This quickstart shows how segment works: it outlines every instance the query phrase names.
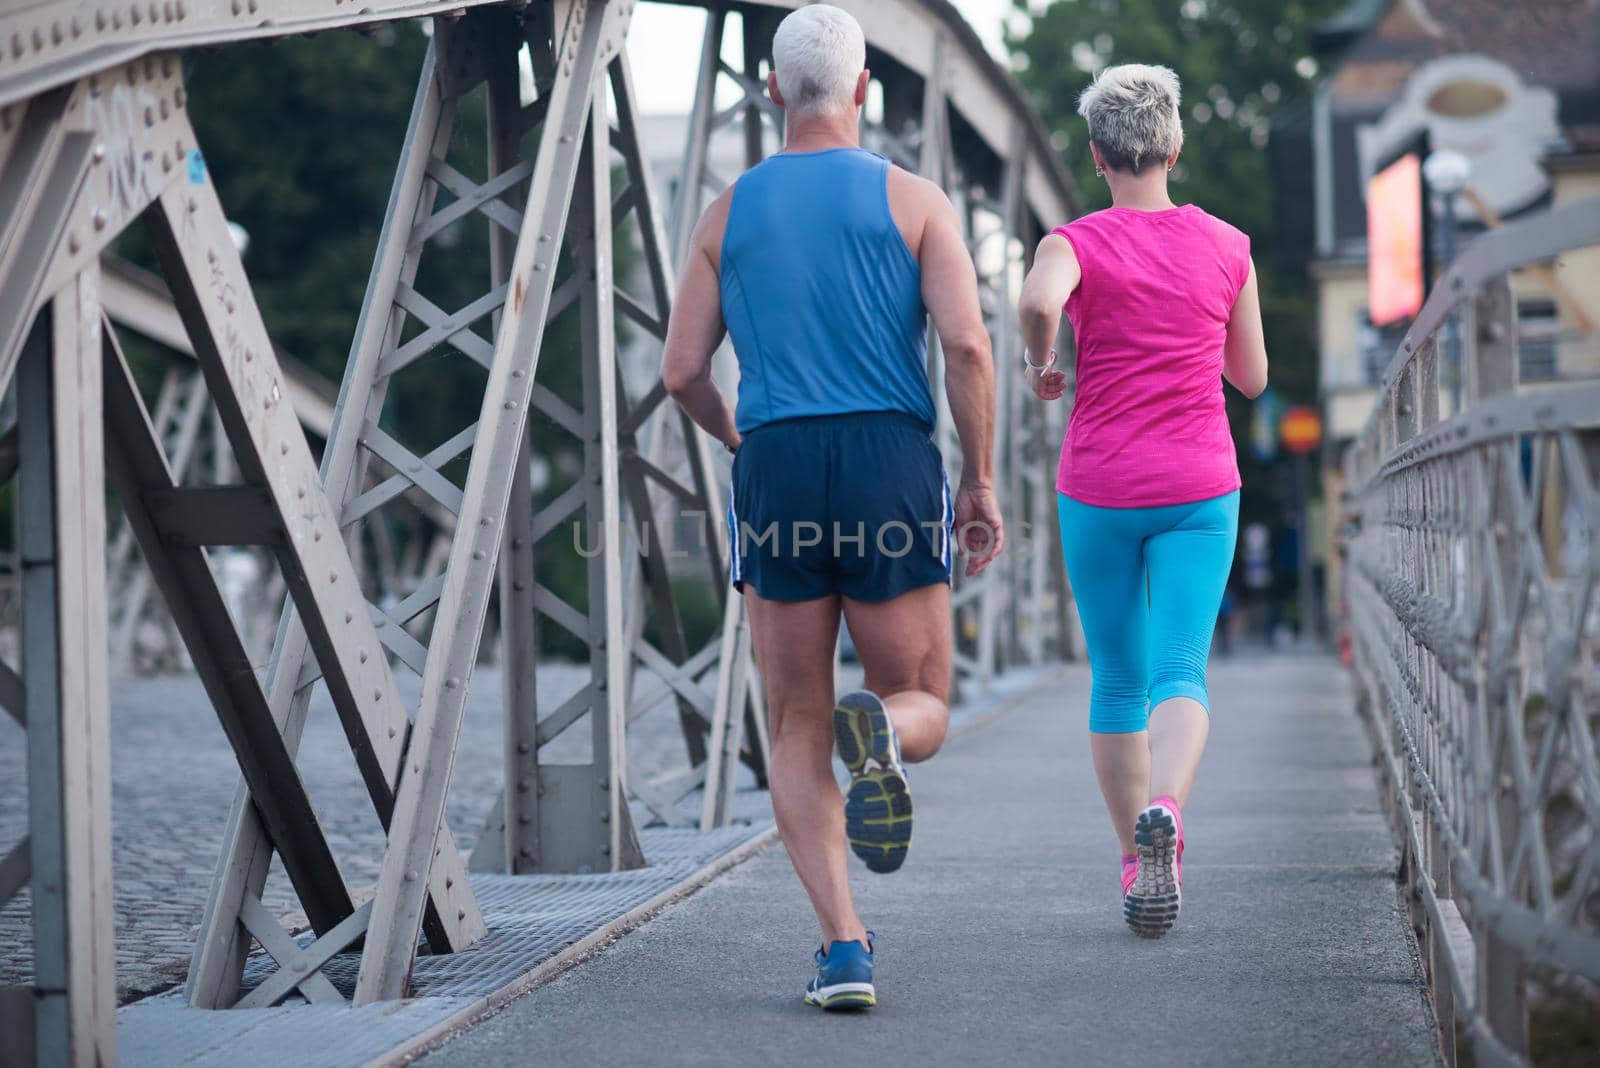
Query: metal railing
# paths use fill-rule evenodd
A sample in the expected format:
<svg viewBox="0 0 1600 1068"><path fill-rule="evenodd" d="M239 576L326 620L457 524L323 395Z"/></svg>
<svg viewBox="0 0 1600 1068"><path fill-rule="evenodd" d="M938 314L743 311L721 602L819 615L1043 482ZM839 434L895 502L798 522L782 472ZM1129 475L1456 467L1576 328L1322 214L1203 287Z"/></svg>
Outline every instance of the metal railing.
<svg viewBox="0 0 1600 1068"><path fill-rule="evenodd" d="M1519 391L1515 308L1509 272L1600 241L1600 201L1590 199L1483 236L1462 255L1435 288L1380 382L1375 410L1345 459L1348 563L1345 576L1356 676L1376 736L1380 769L1402 846L1401 876L1434 998L1446 1058L1454 1063L1457 1035L1470 1044L1476 1064L1522 1064L1530 1059L1530 989L1534 983L1600 981L1600 769L1594 734L1600 714L1600 384L1592 380Z"/></svg>

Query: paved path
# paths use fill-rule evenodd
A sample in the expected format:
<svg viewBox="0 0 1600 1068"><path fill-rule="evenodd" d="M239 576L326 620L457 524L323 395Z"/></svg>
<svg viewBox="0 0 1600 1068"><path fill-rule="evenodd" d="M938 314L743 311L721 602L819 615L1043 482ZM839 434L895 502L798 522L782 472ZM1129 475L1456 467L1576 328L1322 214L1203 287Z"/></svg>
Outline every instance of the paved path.
<svg viewBox="0 0 1600 1068"><path fill-rule="evenodd" d="M1121 924L1115 847L1089 767L1085 729L1086 672L1071 670L1064 684L954 742L938 760L914 773L919 825L910 861L899 875L879 878L854 868L864 917L879 933L879 1009L861 1016L825 1016L799 1001L816 935L805 900L780 849L771 849L579 966L443 1046L423 1062L431 1067L493 1063L606 1064L755 1064L1427 1065L1435 1063L1431 1017L1397 897L1393 850L1347 681L1337 665L1323 658L1224 661L1213 666L1214 740L1189 810L1185 908L1177 929L1162 942L1137 941Z"/></svg>

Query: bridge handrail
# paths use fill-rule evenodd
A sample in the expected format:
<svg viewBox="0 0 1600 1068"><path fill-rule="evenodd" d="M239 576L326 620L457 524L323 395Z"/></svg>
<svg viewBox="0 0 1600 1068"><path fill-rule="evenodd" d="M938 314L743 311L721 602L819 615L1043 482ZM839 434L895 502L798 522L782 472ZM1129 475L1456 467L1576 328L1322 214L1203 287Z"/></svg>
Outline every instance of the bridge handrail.
<svg viewBox="0 0 1600 1068"><path fill-rule="evenodd" d="M1517 390L1516 311L1509 274L1575 249L1600 245L1600 200L1592 198L1480 236L1440 279L1381 378L1374 410L1345 458L1347 550L1344 580L1356 673L1371 720L1402 851L1402 879L1432 985L1447 1054L1453 1059L1457 1024L1482 1063L1526 1064L1529 1046L1526 988L1532 969L1600 980L1600 933L1584 912L1600 881L1581 853L1600 833L1600 764L1591 723L1600 711L1600 595L1600 486L1600 379L1568 381L1553 389ZM1459 352L1459 402L1441 348Z"/></svg>

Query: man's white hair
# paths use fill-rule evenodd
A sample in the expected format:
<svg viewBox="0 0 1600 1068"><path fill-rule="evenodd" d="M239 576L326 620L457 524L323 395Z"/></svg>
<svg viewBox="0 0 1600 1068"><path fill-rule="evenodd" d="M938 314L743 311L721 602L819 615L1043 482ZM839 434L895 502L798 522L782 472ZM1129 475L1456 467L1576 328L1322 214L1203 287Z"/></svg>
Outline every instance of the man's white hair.
<svg viewBox="0 0 1600 1068"><path fill-rule="evenodd" d="M866 63L866 46L862 29L853 16L838 7L820 3L798 8L782 20L773 39L773 66L786 109L792 115L827 114L853 114L855 86Z"/></svg>
<svg viewBox="0 0 1600 1068"><path fill-rule="evenodd" d="M1109 67L1100 72L1079 98L1078 111L1087 121L1091 140L1098 146L1107 167L1140 173L1150 164L1163 162L1183 146L1183 132L1179 108L1180 85L1177 73L1165 66L1127 64Z"/></svg>

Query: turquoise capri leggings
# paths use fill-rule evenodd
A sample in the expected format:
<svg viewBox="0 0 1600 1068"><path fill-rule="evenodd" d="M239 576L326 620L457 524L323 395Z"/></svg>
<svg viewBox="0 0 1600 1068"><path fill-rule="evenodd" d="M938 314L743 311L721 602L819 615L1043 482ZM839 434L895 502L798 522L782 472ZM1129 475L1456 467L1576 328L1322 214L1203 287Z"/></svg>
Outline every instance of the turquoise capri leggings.
<svg viewBox="0 0 1600 1068"><path fill-rule="evenodd" d="M1150 709L1173 697L1193 698L1209 711L1205 669L1218 612L1234 558L1240 495L1235 491L1219 497L1180 505L1134 508L1096 507L1059 495L1059 516L1065 563L1085 635L1092 676L1089 730L1099 733L1124 733L1145 730Z"/></svg>

